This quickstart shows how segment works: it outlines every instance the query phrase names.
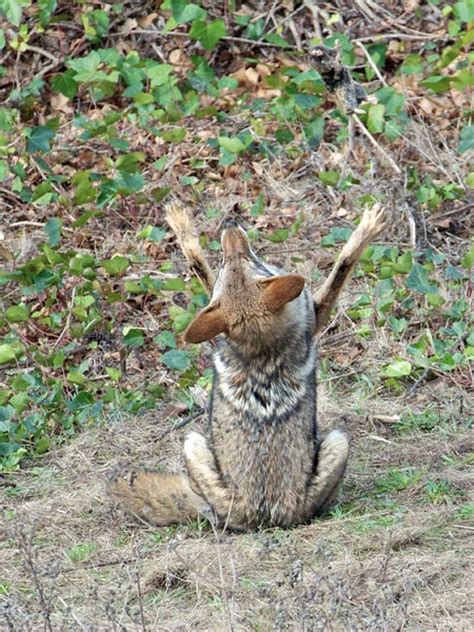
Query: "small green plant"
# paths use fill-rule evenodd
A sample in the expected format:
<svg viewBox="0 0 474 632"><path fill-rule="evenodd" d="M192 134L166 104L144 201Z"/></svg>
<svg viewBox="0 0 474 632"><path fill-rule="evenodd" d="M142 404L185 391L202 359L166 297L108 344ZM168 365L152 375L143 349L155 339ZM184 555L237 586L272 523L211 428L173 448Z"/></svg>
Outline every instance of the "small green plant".
<svg viewBox="0 0 474 632"><path fill-rule="evenodd" d="M380 516L361 516L356 518L350 525L352 530L358 533L365 533L379 529L382 529L390 527L399 522L399 517L395 515L382 515Z"/></svg>
<svg viewBox="0 0 474 632"><path fill-rule="evenodd" d="M413 486L419 481L423 473L422 471L411 467L401 469L397 468L389 469L386 477L379 479L375 482L375 492L378 494L385 494L397 491L401 491Z"/></svg>
<svg viewBox="0 0 474 632"><path fill-rule="evenodd" d="M457 509L455 515L456 519L463 520L468 520L472 521L474 518L474 503L469 503L462 506Z"/></svg>
<svg viewBox="0 0 474 632"><path fill-rule="evenodd" d="M444 503L454 499L460 495L460 491L453 486L447 479L438 479L436 480L431 480L427 481L424 487L424 492L428 501L431 503L436 504Z"/></svg>
<svg viewBox="0 0 474 632"><path fill-rule="evenodd" d="M11 585L9 581L5 580L0 580L0 595L7 596L9 593Z"/></svg>
<svg viewBox="0 0 474 632"><path fill-rule="evenodd" d="M427 432L433 432L450 429L454 430L460 425L470 424L469 420L457 415L450 415L440 410L436 410L433 408L429 408L420 413L409 411L401 415L400 421L395 424L396 429L401 432L412 432L416 431Z"/></svg>
<svg viewBox="0 0 474 632"><path fill-rule="evenodd" d="M97 545L93 543L84 543L75 545L66 551L66 555L71 562L87 562L97 549Z"/></svg>

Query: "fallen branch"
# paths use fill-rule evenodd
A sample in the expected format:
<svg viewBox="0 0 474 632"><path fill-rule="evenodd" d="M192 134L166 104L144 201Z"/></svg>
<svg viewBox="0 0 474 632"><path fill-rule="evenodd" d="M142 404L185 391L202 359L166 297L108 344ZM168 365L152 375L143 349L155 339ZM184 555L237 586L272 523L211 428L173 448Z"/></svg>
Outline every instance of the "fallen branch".
<svg viewBox="0 0 474 632"><path fill-rule="evenodd" d="M361 131L368 139L371 143L383 157L393 169L397 175L401 175L402 171L395 162L377 141L365 126L356 113L354 112L352 116Z"/></svg>

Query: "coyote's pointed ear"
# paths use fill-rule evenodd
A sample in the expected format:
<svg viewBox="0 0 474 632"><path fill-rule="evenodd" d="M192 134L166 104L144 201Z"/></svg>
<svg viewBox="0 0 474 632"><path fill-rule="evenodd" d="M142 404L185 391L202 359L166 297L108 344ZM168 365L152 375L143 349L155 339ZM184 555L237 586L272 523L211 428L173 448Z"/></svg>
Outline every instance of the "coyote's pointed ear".
<svg viewBox="0 0 474 632"><path fill-rule="evenodd" d="M185 331L184 336L185 341L191 343L200 343L209 340L226 331L227 328L223 313L220 307L211 305L200 311Z"/></svg>
<svg viewBox="0 0 474 632"><path fill-rule="evenodd" d="M284 305L298 297L301 293L304 287L305 280L302 276L295 274L290 274L282 276L276 276L260 281L264 291L264 300L267 307L272 311L279 311Z"/></svg>

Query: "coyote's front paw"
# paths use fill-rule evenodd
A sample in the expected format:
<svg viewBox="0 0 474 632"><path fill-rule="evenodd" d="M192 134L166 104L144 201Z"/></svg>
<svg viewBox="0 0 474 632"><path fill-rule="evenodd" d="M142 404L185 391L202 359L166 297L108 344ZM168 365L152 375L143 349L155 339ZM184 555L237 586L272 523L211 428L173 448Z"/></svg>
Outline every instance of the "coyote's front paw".
<svg viewBox="0 0 474 632"><path fill-rule="evenodd" d="M367 244L380 234L386 226L388 219L388 213L385 207L382 207L381 203L377 203L369 209L367 208L364 212L360 223L358 229L364 233L364 240Z"/></svg>

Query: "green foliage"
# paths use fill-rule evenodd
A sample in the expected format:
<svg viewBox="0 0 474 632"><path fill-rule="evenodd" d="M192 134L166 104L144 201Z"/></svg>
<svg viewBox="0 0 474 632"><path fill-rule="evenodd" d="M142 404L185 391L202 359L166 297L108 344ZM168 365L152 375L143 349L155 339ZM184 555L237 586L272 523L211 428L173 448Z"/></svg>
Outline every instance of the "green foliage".
<svg viewBox="0 0 474 632"><path fill-rule="evenodd" d="M97 550L97 545L94 543L85 543L83 544L77 544L70 548L66 553L67 556L71 562L86 562L93 554Z"/></svg>
<svg viewBox="0 0 474 632"><path fill-rule="evenodd" d="M375 484L375 492L378 494L386 494L397 491L401 491L416 484L420 479L422 475L422 471L412 468L405 468L401 469L395 468L391 468L388 472L386 477L377 480Z"/></svg>
<svg viewBox="0 0 474 632"><path fill-rule="evenodd" d="M458 497L463 494L451 483L445 479L436 479L427 481L424 487L424 492L428 502L434 504L439 504L448 502Z"/></svg>
<svg viewBox="0 0 474 632"><path fill-rule="evenodd" d="M196 349L184 349L179 337L207 299L196 281L183 282L181 273L168 262L168 230L158 209L178 182L191 200L198 200L212 178L225 178L228 169L236 168L246 186L249 215L262 221L261 236L273 244L283 244L299 233L306 221L299 207L286 222L273 224L263 215L273 199L253 179L252 169L266 171L273 165L307 165L326 142L334 155L345 154L349 135L347 116L328 93L319 72L302 64L297 53L283 63L275 53L293 38L286 22L272 22L257 14L205 9L198 1L166 0L158 8L167 52L157 59L146 46L114 46L122 27L119 4L58 3L54 0L0 0L0 12L10 25L0 33L5 97L0 108L0 182L12 208L27 209L21 219L39 224L32 250L23 260L18 250L0 242L2 302L0 306L0 448L5 471L16 468L25 457L37 458L54 443L103 417L150 407L174 386L174 394L192 406L192 398L183 389L199 380L208 388L209 378ZM466 371L474 352L466 290L474 249L459 251L459 259L447 259L429 249L414 253L394 247L371 246L364 254L358 271L372 288L354 300L347 312L361 338L373 335L374 326L384 327L394 346L379 372L381 388L402 392L421 376L456 376ZM472 0L444 3L445 40L405 43L394 53L384 40L366 44L372 65L348 36L338 31L337 13L326 17L324 45L340 46L343 62L352 67L355 80L369 84L370 100L360 105L360 119L389 153L409 138L414 102L398 81L413 79L426 95L467 94L472 88L468 51L472 43ZM409 160L406 187L424 213L438 213L466 195L462 183ZM366 186L364 164L353 174L335 161L308 174L331 196L349 196ZM462 160L473 147L470 111L461 107L450 145ZM57 23L74 23L79 44L65 47L69 56L53 60L39 52L58 39ZM352 233L346 224L328 229L321 243L326 248L339 247ZM102 249L109 226L132 232L134 239L125 247L113 243ZM241 38L276 46L267 58ZM153 367L143 379L129 376L129 365ZM207 237L202 246L217 252L220 247L216 234ZM388 80L380 89L373 64ZM181 171L170 181L169 175L181 159ZM143 314L153 313L153 332ZM239 56L238 72L227 62ZM169 52L185 51L178 63ZM36 68L25 78L17 69ZM16 75L8 64L13 59L17 65ZM367 193L360 203L375 200Z"/></svg>

